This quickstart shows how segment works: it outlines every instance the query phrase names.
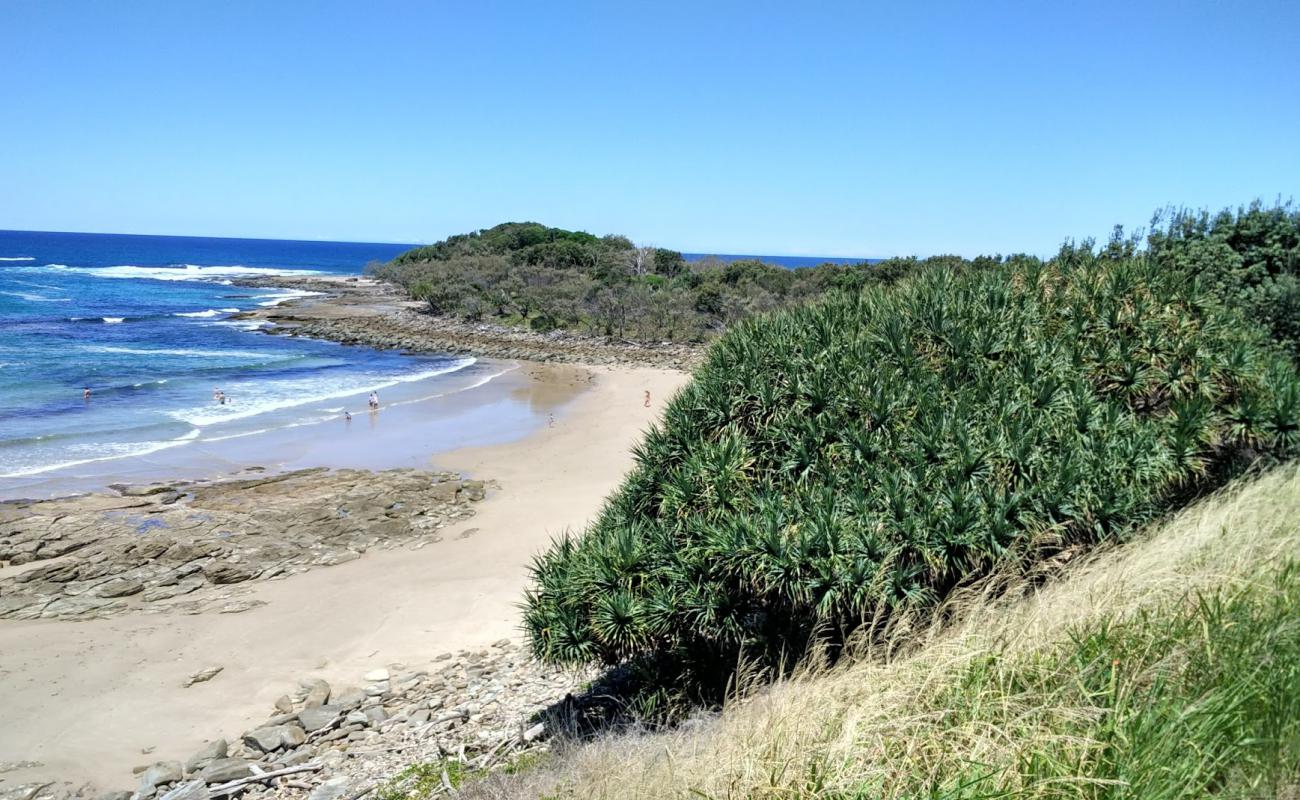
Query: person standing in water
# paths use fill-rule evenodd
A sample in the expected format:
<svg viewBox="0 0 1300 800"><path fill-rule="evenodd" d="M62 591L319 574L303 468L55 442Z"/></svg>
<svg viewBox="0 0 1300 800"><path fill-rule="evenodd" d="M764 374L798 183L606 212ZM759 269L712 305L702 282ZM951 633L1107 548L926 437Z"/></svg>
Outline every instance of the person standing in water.
<svg viewBox="0 0 1300 800"><path fill-rule="evenodd" d="M83 388L83 399L87 401L91 399L92 393L91 388L87 386Z"/></svg>

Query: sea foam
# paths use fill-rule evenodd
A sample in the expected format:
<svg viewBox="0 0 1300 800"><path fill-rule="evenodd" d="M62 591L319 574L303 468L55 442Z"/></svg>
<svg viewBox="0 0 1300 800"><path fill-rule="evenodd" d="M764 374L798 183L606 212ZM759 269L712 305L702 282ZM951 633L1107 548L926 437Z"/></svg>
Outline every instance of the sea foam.
<svg viewBox="0 0 1300 800"><path fill-rule="evenodd" d="M249 267L237 265L202 266L189 264L165 267L147 267L131 265L123 265L103 267L77 267L60 264L47 264L44 269L62 272L70 272L102 278L123 279L149 279L169 281L210 281L242 277L267 276L274 277L321 274L316 270Z"/></svg>

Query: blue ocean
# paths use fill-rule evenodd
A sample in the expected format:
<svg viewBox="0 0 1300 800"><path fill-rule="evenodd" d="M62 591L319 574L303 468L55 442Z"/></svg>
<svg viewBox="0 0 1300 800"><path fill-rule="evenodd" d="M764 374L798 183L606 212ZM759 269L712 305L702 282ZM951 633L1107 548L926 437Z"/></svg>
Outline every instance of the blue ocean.
<svg viewBox="0 0 1300 800"><path fill-rule="evenodd" d="M181 447L188 443L249 435L267 428L298 425L340 414L344 398L460 370L473 363L472 359L407 356L310 340L267 335L229 317L239 311L283 302L303 293L289 290L241 288L230 283L238 277L312 273L359 274L370 261L390 259L409 245L0 231L0 481ZM216 387L231 399L225 406L212 401Z"/></svg>
<svg viewBox="0 0 1300 800"><path fill-rule="evenodd" d="M268 334L255 323L231 318L240 311L273 305L310 294L289 289L252 289L232 284L241 277L317 274L361 274L368 263L388 260L411 245L156 236L0 231L0 494L57 490L78 477L82 486L96 486L127 474L129 463L172 464L192 453L206 459L240 444L246 456L260 458L253 436L340 419L344 411L361 411L367 392L382 390L399 404L427 399L431 380L444 392L481 384L501 374L497 367L466 358L408 355ZM476 407L422 426L443 444L465 442L470 429L491 433L529 424L527 404L478 396ZM767 257L768 261L794 268L832 259ZM212 399L218 387L230 401L222 405ZM375 438L371 450L392 448Z"/></svg>

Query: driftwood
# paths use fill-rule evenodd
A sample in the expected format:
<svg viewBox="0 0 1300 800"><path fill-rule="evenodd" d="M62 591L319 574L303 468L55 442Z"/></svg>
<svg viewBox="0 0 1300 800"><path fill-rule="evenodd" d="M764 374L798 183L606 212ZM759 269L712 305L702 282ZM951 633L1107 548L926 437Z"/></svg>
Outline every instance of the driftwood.
<svg viewBox="0 0 1300 800"><path fill-rule="evenodd" d="M322 766L318 763L311 763L265 772L219 785L210 789L210 795L217 796L231 794L243 787L250 784L263 782L277 777L304 772L320 770Z"/></svg>

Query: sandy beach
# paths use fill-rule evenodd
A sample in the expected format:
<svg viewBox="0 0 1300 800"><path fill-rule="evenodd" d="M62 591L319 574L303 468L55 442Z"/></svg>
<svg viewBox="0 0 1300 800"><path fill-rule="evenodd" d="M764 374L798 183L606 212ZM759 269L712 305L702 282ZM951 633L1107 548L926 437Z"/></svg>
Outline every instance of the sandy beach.
<svg viewBox="0 0 1300 800"><path fill-rule="evenodd" d="M0 620L0 763L34 762L0 774L0 788L37 780L91 782L106 789L130 786L132 765L186 758L213 735L236 735L267 715L276 698L293 690L305 675L346 682L377 666L424 663L439 653L482 646L519 634L518 603L531 556L563 530L583 527L631 464L630 449L687 377L683 372L656 368L559 366L522 362L513 391L540 419L555 418L516 441L431 453L425 466L496 482L472 519L445 531L445 540L425 549L374 551L347 563L250 586L251 597L264 604L239 614L134 614L76 622L53 620ZM223 670L210 681L182 689L184 678L210 665ZM653 402L646 408L641 400L648 389Z"/></svg>

